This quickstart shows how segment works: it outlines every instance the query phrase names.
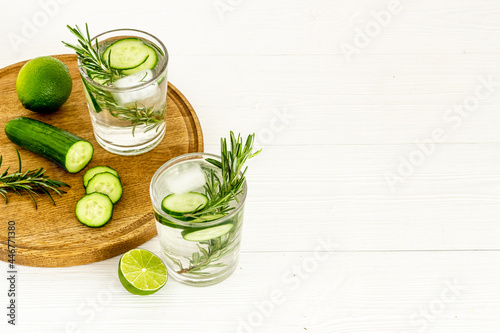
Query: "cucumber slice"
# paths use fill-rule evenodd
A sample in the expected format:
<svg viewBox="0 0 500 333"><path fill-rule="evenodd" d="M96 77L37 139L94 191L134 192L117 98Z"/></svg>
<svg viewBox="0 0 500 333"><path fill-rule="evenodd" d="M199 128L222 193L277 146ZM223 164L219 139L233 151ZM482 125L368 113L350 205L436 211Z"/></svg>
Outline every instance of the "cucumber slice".
<svg viewBox="0 0 500 333"><path fill-rule="evenodd" d="M5 125L4 129L7 136L12 142L41 156L57 164L70 173L75 173L81 171L89 163L92 158L94 150L92 144L86 140L76 135L46 123L33 119L24 117L20 117L11 120Z"/></svg>
<svg viewBox="0 0 500 333"><path fill-rule="evenodd" d="M122 70L122 74L127 75L135 74L136 73L145 70L149 69L152 70L156 65L158 61L158 57L157 53L153 48L146 44L141 41L142 45L143 51L147 53L147 58L143 63L136 67Z"/></svg>
<svg viewBox="0 0 500 333"><path fill-rule="evenodd" d="M206 222L216 220L226 216L226 214L212 214L214 215L209 215L201 216L195 219L188 221L191 223L195 223Z"/></svg>
<svg viewBox="0 0 500 333"><path fill-rule="evenodd" d="M82 223L90 227L100 227L104 225L112 218L113 208L113 204L108 196L100 193L92 193L85 196L78 201L76 205L75 212L77 219Z"/></svg>
<svg viewBox="0 0 500 333"><path fill-rule="evenodd" d="M78 141L70 147L66 154L65 161L65 167L69 173L75 173L81 171L83 165L83 168L89 163L90 159L93 154L93 146L89 142L85 141Z"/></svg>
<svg viewBox="0 0 500 333"><path fill-rule="evenodd" d="M87 187L89 181L97 174L101 173L108 172L113 174L119 178L118 172L115 170L107 166L97 166L91 168L87 170L83 176L83 181L84 187Z"/></svg>
<svg viewBox="0 0 500 333"><path fill-rule="evenodd" d="M194 229L190 229L184 230L181 234L184 239L188 241L193 241L197 242L204 241L219 237L228 233L235 225L228 223L230 224L225 224L207 228L202 230Z"/></svg>
<svg viewBox="0 0 500 333"><path fill-rule="evenodd" d="M223 217L227 215L221 214L215 214L213 215L200 217L195 219L185 218L182 216L174 216L176 219L193 223L209 222ZM155 217L158 222L169 227L179 229L187 229L183 226L179 225L174 222L169 220L170 219L165 218L161 215L159 213L155 212ZM194 230L198 230L200 229L196 229Z"/></svg>
<svg viewBox="0 0 500 333"><path fill-rule="evenodd" d="M189 193L177 194L171 194L165 197L162 202L162 208L166 213L171 215L175 217L181 217L186 214L195 212L199 210L204 208L208 202L208 198L204 195L200 193L194 192L187 192Z"/></svg>
<svg viewBox="0 0 500 333"><path fill-rule="evenodd" d="M122 195L123 189L120 180L117 176L112 173L107 172L97 174L89 181L86 189L86 193L89 194L96 192L104 194L108 196L111 200L113 204L119 201Z"/></svg>
<svg viewBox="0 0 500 333"><path fill-rule="evenodd" d="M145 44L138 38L125 38L117 41L108 46L103 55L104 59L108 60L109 64L112 68L125 70L128 69L132 69L144 64L151 55L150 47Z"/></svg>
<svg viewBox="0 0 500 333"><path fill-rule="evenodd" d="M172 228L185 230L185 227L180 225L179 225L168 219L163 217L162 215L156 212L155 213L155 218L157 222L161 224Z"/></svg>

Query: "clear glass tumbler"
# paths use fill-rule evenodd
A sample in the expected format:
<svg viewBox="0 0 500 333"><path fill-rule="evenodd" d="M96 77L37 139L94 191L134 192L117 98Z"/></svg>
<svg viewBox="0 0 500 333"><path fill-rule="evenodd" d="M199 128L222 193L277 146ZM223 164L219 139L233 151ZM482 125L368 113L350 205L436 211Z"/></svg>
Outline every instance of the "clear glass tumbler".
<svg viewBox="0 0 500 333"><path fill-rule="evenodd" d="M190 153L172 159L159 168L152 178L150 189L150 194L155 214L156 225L162 252L162 256L171 277L180 282L188 285L199 286L213 285L222 281L229 277L235 269L237 265L242 234L242 226L247 188L246 180L242 192L232 206L233 208L228 215L215 220L202 222L180 220L168 214L162 210L162 200L172 192L167 185L170 177L185 178L196 177L196 173L191 175L193 164L197 164L202 170L216 169L204 159L209 158L220 160L219 156L203 153ZM204 186L188 184L192 186L189 191L204 193ZM197 235L194 240L188 235Z"/></svg>
<svg viewBox="0 0 500 333"><path fill-rule="evenodd" d="M115 70L112 79L89 75L79 59L79 66L96 141L107 151L121 155L136 155L147 152L157 146L165 136L166 128L168 52L163 43L151 34L142 31L131 29L119 29L106 32L96 36L92 40L95 50L97 41L100 53L105 55L106 49L115 42L126 39L143 42L151 54L146 57L155 61L146 61L136 68ZM130 47L130 55L133 60L134 49Z"/></svg>

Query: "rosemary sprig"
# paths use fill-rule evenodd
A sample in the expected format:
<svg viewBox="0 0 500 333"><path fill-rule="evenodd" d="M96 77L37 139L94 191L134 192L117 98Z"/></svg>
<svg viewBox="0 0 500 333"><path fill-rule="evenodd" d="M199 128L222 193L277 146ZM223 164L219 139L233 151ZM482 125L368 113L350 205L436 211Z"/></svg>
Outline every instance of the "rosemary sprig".
<svg viewBox="0 0 500 333"><path fill-rule="evenodd" d="M244 143L240 134L236 137L233 132L230 132L230 148L229 150L226 138L221 138L221 157L220 161L210 158L205 160L221 170L221 177L212 169L208 168L203 168L207 180L204 187L206 196L209 200L205 208L195 213L184 215L188 217L211 220L210 216L216 214L223 216L228 214L235 208L230 206L232 201L238 202L238 196L243 192L243 188L247 167L243 168L245 163L250 159L258 155L261 151L253 152L253 146L255 134L249 135ZM211 274L206 269L226 266L225 262L217 262L218 260L232 252L234 248L232 245L237 236L242 221L237 221L234 225L233 230L225 235L198 243L199 252L194 252L189 260L189 267L183 267L181 260L170 259L179 267L178 274L202 275ZM235 219L241 219L238 215Z"/></svg>
<svg viewBox="0 0 500 333"><path fill-rule="evenodd" d="M9 166L0 177L0 195L4 197L6 204L8 204L7 193L15 193L21 196L25 193L30 196L35 205L36 210L38 208L35 196L39 197L44 194L48 196L55 206L55 203L50 192L51 190L60 196L66 191L58 189L61 187L71 187L63 182L51 179L44 174L46 170L42 168L34 170L28 170L22 173L22 164L20 155L16 148L19 167L17 172L8 175ZM0 154L0 168L2 163L2 157Z"/></svg>
<svg viewBox="0 0 500 333"><path fill-rule="evenodd" d="M104 81L104 84L110 84L114 78L119 76L119 72L110 66L109 58L105 58L99 47L99 43L96 37L95 48L92 44L92 40L89 33L88 24L85 24L86 36L76 24L74 29L67 24L67 28L78 38L78 45L74 45L63 41L63 44L75 51L79 58L81 63L81 67L85 69L87 75L92 78L98 78Z"/></svg>
<svg viewBox="0 0 500 333"><path fill-rule="evenodd" d="M121 120L130 122L129 126L132 127L132 133L135 137L136 126L145 126L145 132L152 130L162 123L165 114L165 106L161 105L159 110L154 109L154 106L148 107L144 105L140 106L136 103L134 106L126 107L118 104L115 99L112 93L91 84L87 84L82 76L83 84L90 97L93 108L96 113L106 110L113 116ZM78 38L78 45L74 45L63 41L63 44L75 51L80 60L81 66L92 80L97 81L102 85L107 86L112 86L113 81L120 78L122 76L119 70L115 69L110 66L110 60L111 52L105 57L103 52L100 48L98 39L96 37L94 47L90 35L88 25L85 23L85 35L76 24L74 29L68 25L68 29ZM163 113L158 111L164 109ZM142 78L139 82L144 82Z"/></svg>
<svg viewBox="0 0 500 333"><path fill-rule="evenodd" d="M223 267L223 266L227 265L221 262L218 263L214 262L230 253L232 249L230 246L234 238L226 234L226 235L206 241L199 242L198 247L200 252L194 252L192 256L189 260L189 266L185 268L180 260L176 260L169 256L170 259L179 267L178 274L193 275L206 275L211 273L205 271L209 268ZM207 245L206 249L203 245Z"/></svg>
<svg viewBox="0 0 500 333"><path fill-rule="evenodd" d="M243 168L246 162L260 153L262 149L253 153L253 145L255 138L255 134L249 135L243 145L243 139L239 133L237 137L231 130L230 135L230 150L228 147L226 138L221 138L221 161L209 158L205 160L221 170L221 177L220 179L212 169L204 170L207 181L204 187L206 196L209 200L207 205L201 210L195 213L184 215L187 217L201 218L202 219L206 216L217 214L227 215L232 209L229 204L233 201L238 202L238 196L242 193L247 167Z"/></svg>
<svg viewBox="0 0 500 333"><path fill-rule="evenodd" d="M163 107L159 108L161 110L155 109L155 105L148 108L143 104L140 108L136 103L134 108L130 109L121 107L122 108L118 107L114 109L109 109L110 114L117 118L121 120L130 121L132 128L132 134L135 135L135 130L137 126L145 126L145 133L157 127L164 119L164 112L159 111L166 109Z"/></svg>

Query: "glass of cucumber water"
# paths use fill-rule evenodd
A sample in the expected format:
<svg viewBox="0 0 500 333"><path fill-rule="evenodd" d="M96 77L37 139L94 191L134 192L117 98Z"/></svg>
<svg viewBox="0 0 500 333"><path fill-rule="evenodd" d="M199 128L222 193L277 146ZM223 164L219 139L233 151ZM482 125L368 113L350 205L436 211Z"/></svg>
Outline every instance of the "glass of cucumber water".
<svg viewBox="0 0 500 333"><path fill-rule="evenodd" d="M97 56L79 55L79 66L87 102L96 140L105 149L110 152L122 155L135 155L147 152L157 146L163 138L166 132L167 78L168 53L163 43L151 34L142 31L130 29L119 29L103 33L91 39L93 49ZM85 58L98 59L89 63Z"/></svg>
<svg viewBox="0 0 500 333"><path fill-rule="evenodd" d="M235 199L225 200L225 206L214 209L209 207L217 207L217 201L221 200L218 191L221 186L213 185L223 178L222 171L216 164L222 160L219 156L205 153L189 153L170 160L157 170L151 181L150 192L163 259L169 271L169 275L180 282L188 285L205 286L218 283L230 276L237 266L241 237L245 201L247 193L247 185L244 177L239 178L240 182Z"/></svg>

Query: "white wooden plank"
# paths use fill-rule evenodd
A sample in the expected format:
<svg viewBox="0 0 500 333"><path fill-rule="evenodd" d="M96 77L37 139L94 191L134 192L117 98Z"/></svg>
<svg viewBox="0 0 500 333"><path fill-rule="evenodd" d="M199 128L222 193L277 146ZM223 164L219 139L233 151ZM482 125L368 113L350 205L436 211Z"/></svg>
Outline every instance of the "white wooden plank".
<svg viewBox="0 0 500 333"><path fill-rule="evenodd" d="M353 43L358 30L363 31L375 20L371 12L386 10L391 0L338 0L334 1L324 0L301 1L275 0L231 1L227 0L213 1L195 0L183 2L151 0L144 7L131 0L117 1L88 1L85 7L76 2L62 1L58 9L46 10L48 19L43 19L44 8L37 0L30 0L18 5L13 4L8 8L9 14L4 16L3 44L10 46L6 34L10 32L28 40L15 50L11 47L5 48L4 61L11 62L17 56L28 58L42 54L65 50L60 41L69 37L64 25L88 22L96 33L124 26L150 31L165 41L173 54L342 54L340 43ZM434 53L469 53L500 52L499 36L500 24L498 20L499 8L494 0L477 0L455 1L451 7L448 2L399 0L401 11L388 18L378 33L375 27L367 47L362 47L356 61L360 61L366 54L411 53L425 54ZM230 3L232 10L226 12L221 18L214 6L218 3ZM22 33L26 21L38 24L32 33Z"/></svg>
<svg viewBox="0 0 500 333"><path fill-rule="evenodd" d="M352 144L387 144L412 143L429 138L433 130L439 128L445 131L447 143L500 142L499 120L496 113L500 105L500 71L500 58L495 55L372 55L362 63L346 66L339 56L251 57L179 57L170 72L170 80L184 92L195 108L201 120L207 144L215 144L228 129L246 132L256 132L262 143L274 145ZM477 106L466 109L464 103L475 102L476 88L486 96L477 100ZM488 93L482 83L485 79L493 81L492 93Z"/></svg>
<svg viewBox="0 0 500 333"><path fill-rule="evenodd" d="M144 297L130 295L118 283L116 270L118 257L100 263L72 268L48 269L21 267L19 275L19 325L24 331L51 332L85 332L89 331L130 332L157 330L172 332L238 332L238 327L249 321L254 332L376 332L419 332L425 326L425 332L496 332L500 326L498 315L500 304L498 297L500 272L496 267L500 257L500 252L423 252L389 253L320 253L322 260L317 260L313 252L303 253L245 253L241 256L240 267L232 277L221 284L201 289L184 286L174 281L169 281L164 289L152 296ZM283 293L282 302L269 310L269 314L259 316L259 306L270 303L270 295L274 290ZM158 252L158 244L152 240L143 247ZM3 320L0 327L6 327Z"/></svg>

